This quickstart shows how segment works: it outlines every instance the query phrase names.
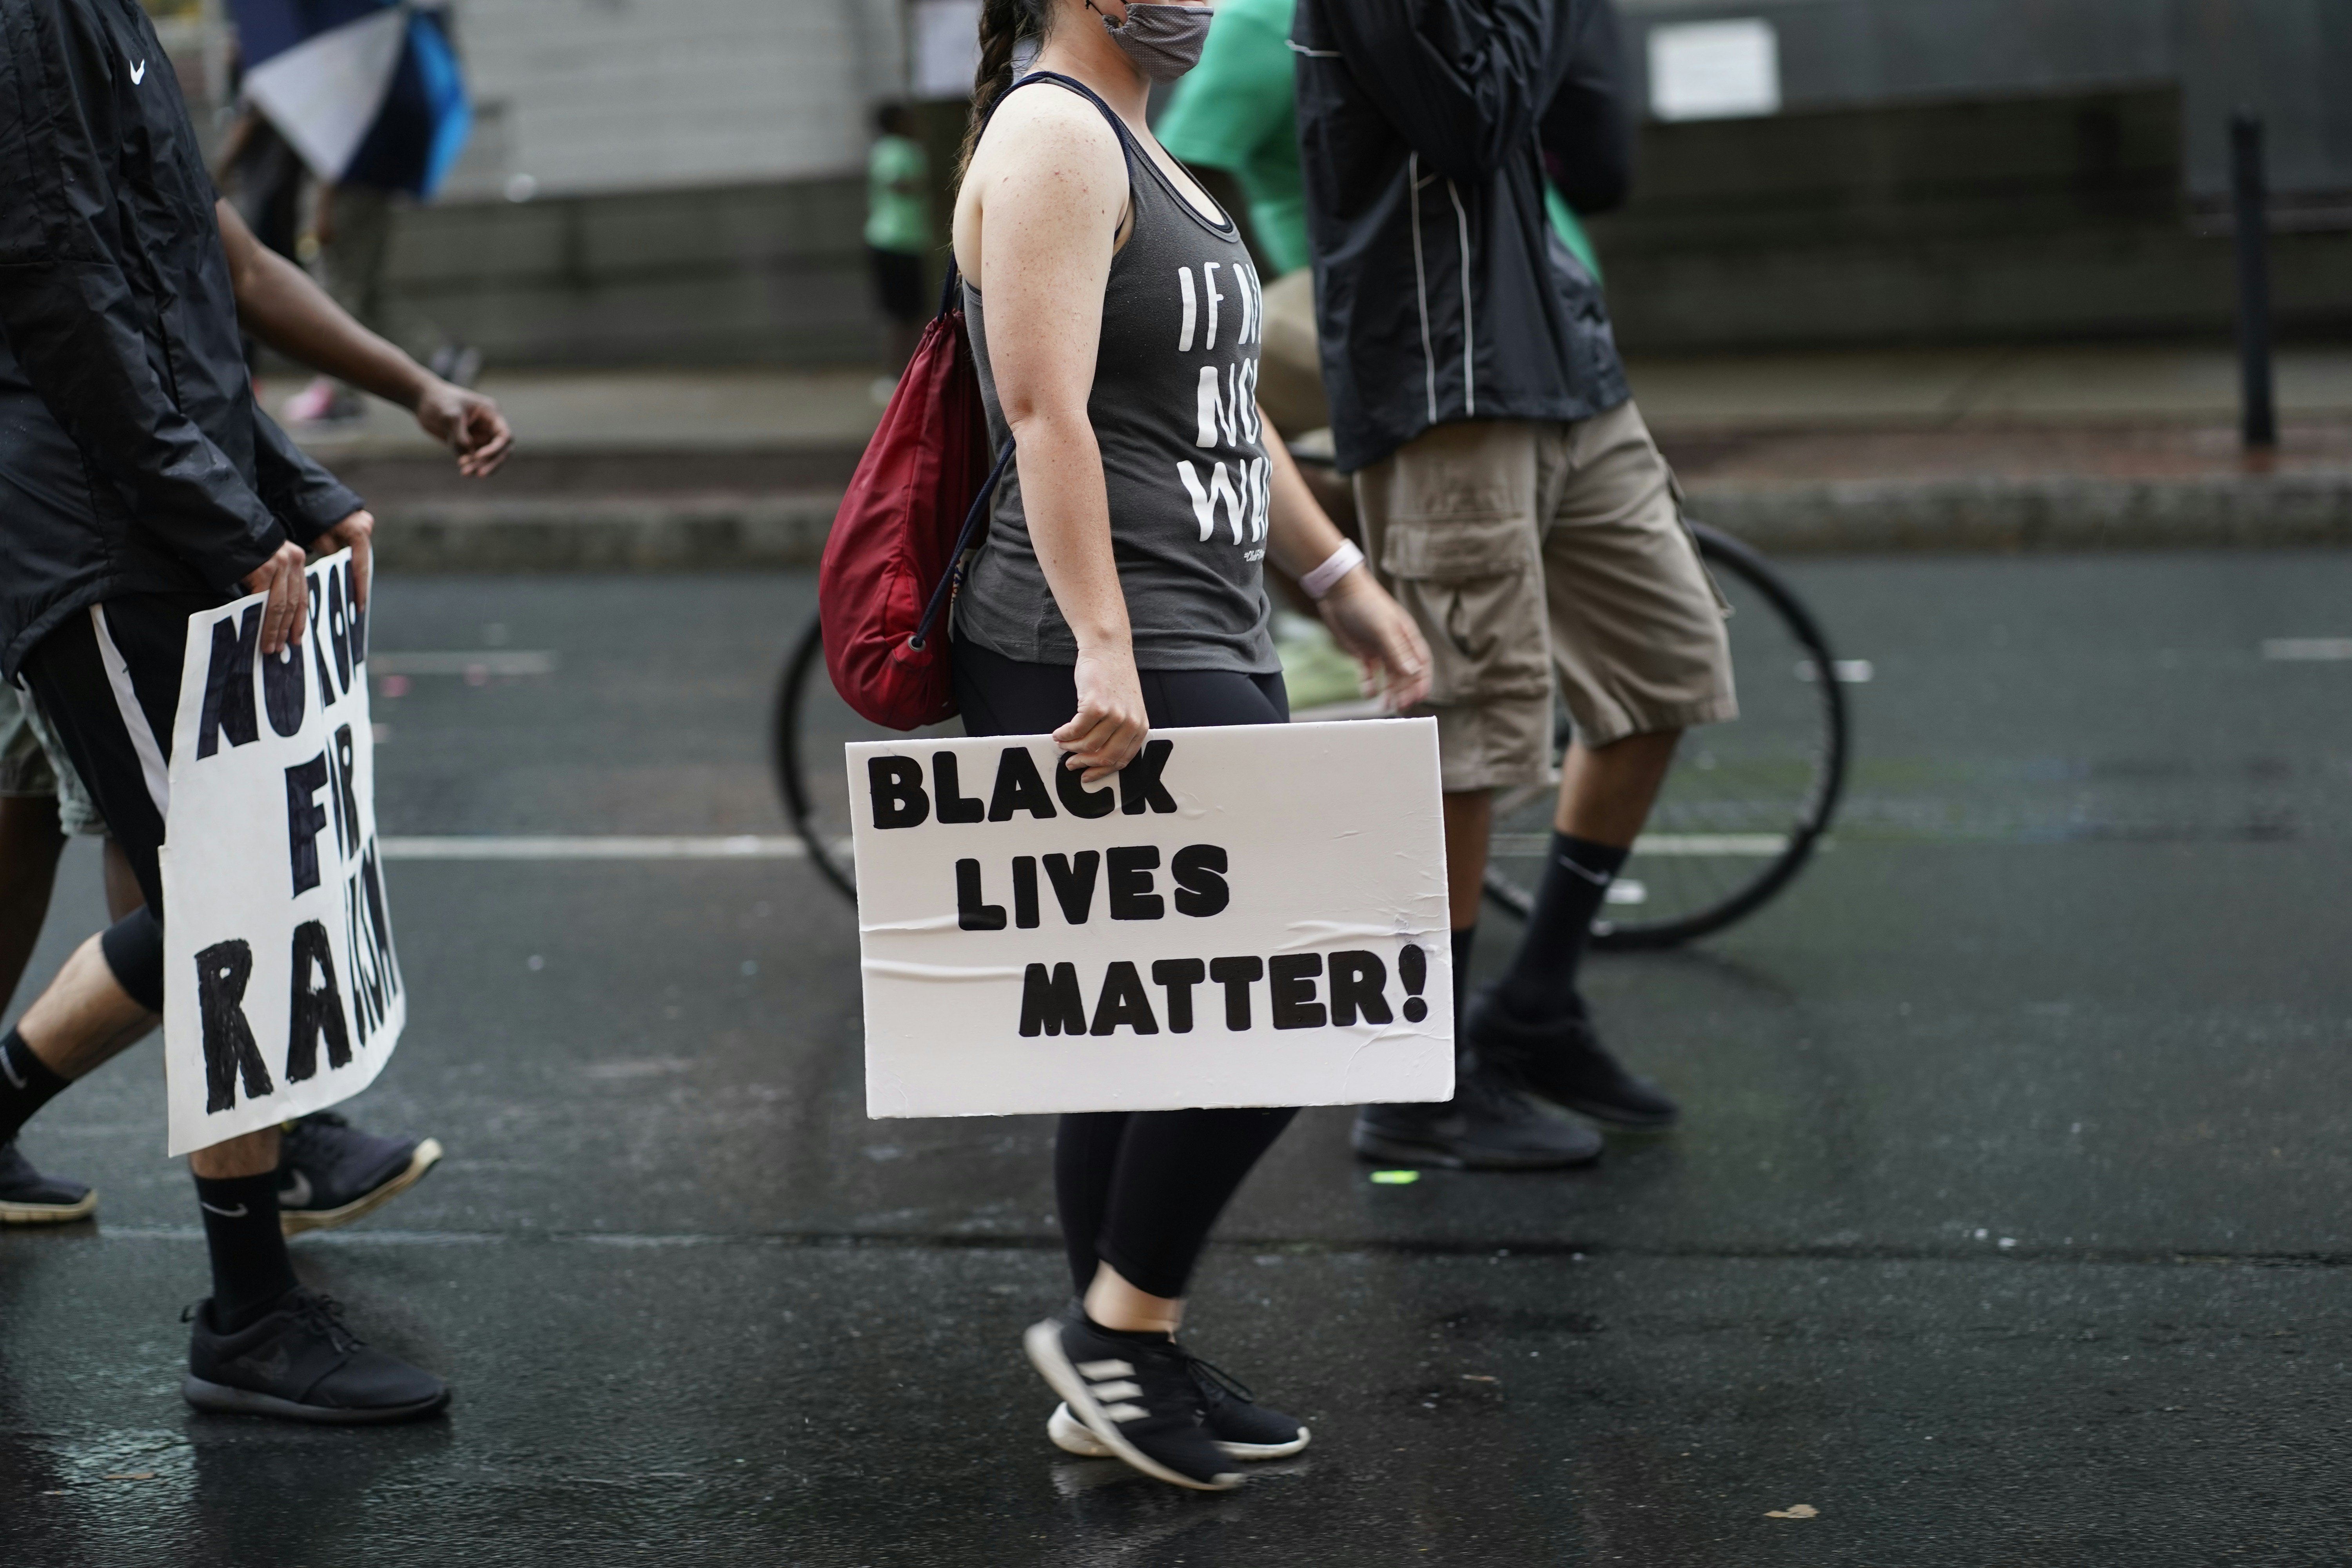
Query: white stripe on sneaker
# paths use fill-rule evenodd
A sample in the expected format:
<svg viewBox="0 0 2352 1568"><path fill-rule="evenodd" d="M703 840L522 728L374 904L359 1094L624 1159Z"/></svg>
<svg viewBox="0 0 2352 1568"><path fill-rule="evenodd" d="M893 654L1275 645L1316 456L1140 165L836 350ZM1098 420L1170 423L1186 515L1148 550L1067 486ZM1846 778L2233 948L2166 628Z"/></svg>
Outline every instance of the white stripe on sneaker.
<svg viewBox="0 0 2352 1568"><path fill-rule="evenodd" d="M1113 1377L1133 1377L1134 1369L1131 1363L1124 1360L1104 1360L1076 1364L1076 1369L1092 1383Z"/></svg>

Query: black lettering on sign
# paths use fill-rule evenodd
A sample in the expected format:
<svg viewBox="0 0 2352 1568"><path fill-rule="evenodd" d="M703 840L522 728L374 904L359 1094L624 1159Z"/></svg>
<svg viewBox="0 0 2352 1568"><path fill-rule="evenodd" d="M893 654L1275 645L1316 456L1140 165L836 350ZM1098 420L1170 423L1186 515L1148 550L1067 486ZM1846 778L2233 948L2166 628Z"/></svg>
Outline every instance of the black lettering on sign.
<svg viewBox="0 0 2352 1568"><path fill-rule="evenodd" d="M1319 1028L1326 1026L1326 1009L1316 998L1314 977L1322 973L1323 958L1315 952L1274 955L1268 962L1269 1012L1273 1026L1277 1029Z"/></svg>
<svg viewBox="0 0 2352 1568"><path fill-rule="evenodd" d="M333 680L328 655L327 639L321 633L320 621L324 613L325 602L320 573L309 574L307 608L309 626L308 646L311 651L318 679L320 697L322 710L337 699L338 689Z"/></svg>
<svg viewBox="0 0 2352 1568"><path fill-rule="evenodd" d="M1128 815L1140 815L1148 808L1155 813L1172 814L1178 810L1177 803L1161 784L1161 774L1172 752L1173 742L1166 739L1151 739L1118 775L1121 811Z"/></svg>
<svg viewBox="0 0 2352 1568"><path fill-rule="evenodd" d="M253 681L253 667L263 605L250 605L233 629L226 616L214 623L196 755L200 758L215 754L224 733L232 747L255 742L258 735Z"/></svg>
<svg viewBox="0 0 2352 1568"><path fill-rule="evenodd" d="M1171 860L1171 877L1179 888L1173 897L1176 909L1185 915L1202 919L1222 912L1230 903L1230 890L1223 874L1228 869L1227 853L1222 847L1203 844L1184 847L1175 852Z"/></svg>
<svg viewBox="0 0 2352 1568"><path fill-rule="evenodd" d="M1114 961L1107 965L1103 985L1093 1019L1091 1033L1098 1037L1110 1035L1122 1025L1140 1035L1155 1035L1160 1032L1136 965L1129 961Z"/></svg>
<svg viewBox="0 0 2352 1568"><path fill-rule="evenodd" d="M1056 817L1052 799L1027 748L1009 747L1001 753L987 817L992 822L1009 821L1015 811L1026 811L1038 820Z"/></svg>
<svg viewBox="0 0 2352 1568"><path fill-rule="evenodd" d="M361 882L364 889L369 928L373 940L374 955L387 994L396 996L401 989L396 957L391 935L376 846L372 840L363 848L361 862Z"/></svg>
<svg viewBox="0 0 2352 1568"><path fill-rule="evenodd" d="M1113 847L1107 853L1108 909L1111 919L1118 921L1159 920L1165 916L1164 900L1153 890L1151 871L1160 865L1160 851L1156 846Z"/></svg>
<svg viewBox="0 0 2352 1568"><path fill-rule="evenodd" d="M1020 1029L1022 1037L1046 1035L1085 1035L1088 1027L1085 1003L1073 963L1056 963L1049 973L1045 964L1033 963L1025 966Z"/></svg>
<svg viewBox="0 0 2352 1568"><path fill-rule="evenodd" d="M1225 1026L1232 1032L1248 1032L1252 1027L1249 985L1264 974L1263 962L1255 955L1214 958L1208 964L1209 978L1225 987Z"/></svg>
<svg viewBox="0 0 2352 1568"><path fill-rule="evenodd" d="M976 858L961 858L954 862L960 929L967 931L990 931L1004 929L1007 922L1004 906L984 903L981 862Z"/></svg>
<svg viewBox="0 0 2352 1568"><path fill-rule="evenodd" d="M288 738L299 732L305 710L307 685L299 645L289 644L278 657L264 654L260 659L264 705L273 731Z"/></svg>
<svg viewBox="0 0 2352 1568"><path fill-rule="evenodd" d="M1159 960L1153 963L1150 973L1152 981L1166 990L1170 1032L1180 1034L1191 1032L1193 1026L1192 989L1206 978L1206 967L1200 959Z"/></svg>
<svg viewBox="0 0 2352 1568"><path fill-rule="evenodd" d="M327 811L316 804L315 795L329 784L329 766L325 752L285 770L289 858L293 894L298 896L320 883L317 837L328 822Z"/></svg>
<svg viewBox="0 0 2352 1568"><path fill-rule="evenodd" d="M1428 1016L1428 1005L1422 995L1427 978L1427 954L1419 945L1406 943L1398 954L1399 976L1407 994L1402 1011L1405 1021L1418 1023Z"/></svg>
<svg viewBox="0 0 2352 1568"><path fill-rule="evenodd" d="M1013 867L1014 924L1020 929L1036 929L1040 924L1040 910L1038 894L1037 862L1034 856L1014 857Z"/></svg>
<svg viewBox="0 0 2352 1568"><path fill-rule="evenodd" d="M361 838L361 820L356 797L354 740L351 725L339 726L334 735L332 751L335 816L340 853L348 859Z"/></svg>
<svg viewBox="0 0 2352 1568"><path fill-rule="evenodd" d="M1332 1024L1340 1026L1353 1026L1360 1015L1367 1024L1387 1025L1393 1017L1384 995L1387 976L1385 965L1379 956L1368 951L1343 951L1329 955L1329 1006Z"/></svg>
<svg viewBox="0 0 2352 1568"><path fill-rule="evenodd" d="M380 973L372 973L373 947L364 935L363 892L359 873L355 870L349 879L344 891L346 935L346 952L349 956L353 1019L359 1042L363 1047L383 1020L385 1013L385 991Z"/></svg>
<svg viewBox="0 0 2352 1568"><path fill-rule="evenodd" d="M195 954L199 1008L207 1086L206 1114L234 1109L239 1077L247 1099L266 1097L275 1090L241 1005L252 967L251 949L247 942L233 939L208 946Z"/></svg>
<svg viewBox="0 0 2352 1568"><path fill-rule="evenodd" d="M923 787L921 766L912 759L900 756L876 756L868 759L869 787L875 825L879 829L911 827L921 824L929 818L929 802Z"/></svg>
<svg viewBox="0 0 2352 1568"><path fill-rule="evenodd" d="M1073 857L1055 852L1043 857L1043 862L1066 921L1072 925L1087 923L1101 856L1097 850L1084 850Z"/></svg>
<svg viewBox="0 0 2352 1568"><path fill-rule="evenodd" d="M333 649L339 689L347 696L351 689L352 671L352 626L347 614L344 585L345 568L339 565L329 574L327 619L330 639Z"/></svg>
<svg viewBox="0 0 2352 1568"><path fill-rule="evenodd" d="M1064 807L1076 816L1085 819L1095 819L1108 815L1117 807L1117 796L1109 787L1092 790L1084 787L1083 770L1068 766L1066 758L1055 764L1055 791Z"/></svg>
<svg viewBox="0 0 2352 1568"><path fill-rule="evenodd" d="M330 1068L341 1068L352 1061L351 1042L328 930L320 921L310 921L300 923L293 932L289 1042L285 1072L288 1082L304 1081L316 1074L318 1039L324 1034Z"/></svg>
<svg viewBox="0 0 2352 1568"><path fill-rule="evenodd" d="M936 798L937 819L943 824L967 824L982 822L986 816L986 806L977 798L961 795L956 754L950 752L938 752L932 757L932 782Z"/></svg>

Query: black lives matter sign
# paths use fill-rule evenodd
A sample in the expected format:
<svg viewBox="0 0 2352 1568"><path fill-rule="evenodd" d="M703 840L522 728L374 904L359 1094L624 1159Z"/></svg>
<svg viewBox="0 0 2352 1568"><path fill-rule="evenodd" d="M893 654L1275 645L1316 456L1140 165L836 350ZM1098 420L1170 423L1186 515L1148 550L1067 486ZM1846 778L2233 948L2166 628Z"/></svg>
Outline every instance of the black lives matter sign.
<svg viewBox="0 0 2352 1568"><path fill-rule="evenodd" d="M870 1114L905 1116L1433 1100L1452 1092L1453 1017L1434 724L1426 720L1159 731L1124 773L1087 788L1045 737L856 744L845 749L855 809Z"/></svg>
<svg viewBox="0 0 2352 1568"><path fill-rule="evenodd" d="M173 741L163 869L166 957L165 1026L171 1152L178 1153L331 1105L365 1087L383 1066L404 1024L405 994L392 932L373 811L373 731L368 710L365 616L355 607L348 552L313 564L308 574L310 612L303 640L275 657L258 648L263 600L257 595L191 617Z"/></svg>

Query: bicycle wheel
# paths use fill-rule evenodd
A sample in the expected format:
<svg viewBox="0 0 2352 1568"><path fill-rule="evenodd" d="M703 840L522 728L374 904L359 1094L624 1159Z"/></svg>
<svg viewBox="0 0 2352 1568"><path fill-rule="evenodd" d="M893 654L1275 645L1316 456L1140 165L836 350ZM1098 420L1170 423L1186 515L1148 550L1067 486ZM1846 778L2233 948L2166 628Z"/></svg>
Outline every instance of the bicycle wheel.
<svg viewBox="0 0 2352 1568"><path fill-rule="evenodd" d="M933 734L961 735L961 725L954 721L911 733L890 730L860 718L836 694L825 668L819 626L814 619L787 660L774 706L772 748L781 793L793 826L806 846L811 860L831 884L854 901L856 894L849 784L841 747L851 741L909 740Z"/></svg>
<svg viewBox="0 0 2352 1568"><path fill-rule="evenodd" d="M1728 624L1741 713L1735 721L1695 730L1685 738L1643 833L1593 927L1594 946L1620 950L1669 947L1721 929L1754 911L1782 889L1804 865L1833 814L1843 784L1848 747L1848 717L1840 676L1845 674L1802 602L1755 551L1716 530L1693 524L1700 552L1734 610ZM1505 793L1497 798L1486 890L1490 901L1525 918L1548 851L1558 791L1548 784ZM1556 710L1555 736L1563 753L1570 730L1564 707Z"/></svg>

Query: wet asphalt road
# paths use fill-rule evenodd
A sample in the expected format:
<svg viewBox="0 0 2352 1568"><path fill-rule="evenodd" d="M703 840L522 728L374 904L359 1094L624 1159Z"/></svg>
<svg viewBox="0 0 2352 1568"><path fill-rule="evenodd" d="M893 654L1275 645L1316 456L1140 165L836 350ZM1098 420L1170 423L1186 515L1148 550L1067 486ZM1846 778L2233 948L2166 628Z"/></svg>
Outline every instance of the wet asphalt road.
<svg viewBox="0 0 2352 1568"><path fill-rule="evenodd" d="M151 1042L76 1089L27 1131L28 1152L102 1188L100 1225L0 1237L0 1560L11 1564L1104 1563L2117 1564L2352 1563L2352 661L2265 659L2265 638L2352 637L2352 557L2251 554L1806 563L1792 573L1872 683L1856 689L1861 757L1837 843L1764 915L1687 953L1594 960L1588 986L1610 1034L1690 1107L1679 1135L1616 1144L1594 1173L1372 1184L1346 1152L1344 1112L1309 1111L1250 1182L1202 1272L1189 1338L1316 1429L1309 1450L1230 1496L1188 1495L1045 1445L1049 1396L1018 1355L1017 1332L1061 1299L1044 1121L869 1122L863 1115L850 912L795 863L402 863L391 883L413 1011L396 1061L351 1110L370 1125L435 1132L451 1152L432 1179L369 1222L296 1244L298 1266L380 1339L450 1375L459 1397L446 1421L390 1432L311 1431L191 1414L178 1400L183 1304L205 1288L187 1178L163 1156L161 1054ZM553 673L488 680L424 676L379 705L382 825L389 834L780 832L763 752L770 683L812 600L805 576L721 579L405 580L383 587L377 649L553 649ZM99 919L94 856L76 847L26 994ZM1495 918L1479 962L1498 964L1511 932Z"/></svg>

